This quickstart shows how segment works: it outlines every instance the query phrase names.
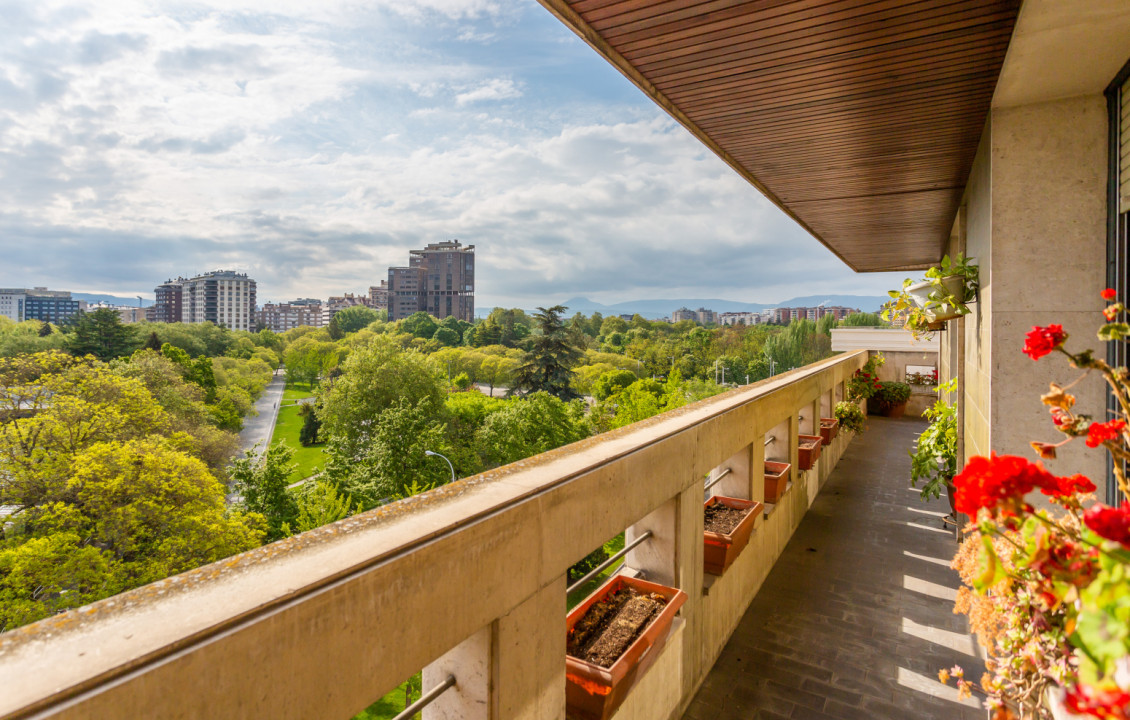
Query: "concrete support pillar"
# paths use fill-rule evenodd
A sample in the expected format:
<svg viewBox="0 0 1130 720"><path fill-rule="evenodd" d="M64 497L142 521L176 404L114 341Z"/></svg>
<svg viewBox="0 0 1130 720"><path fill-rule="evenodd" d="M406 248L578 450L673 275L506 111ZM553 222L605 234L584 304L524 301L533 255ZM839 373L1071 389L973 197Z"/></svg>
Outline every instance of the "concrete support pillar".
<svg viewBox="0 0 1130 720"><path fill-rule="evenodd" d="M490 662L492 629L490 625L482 628L464 641L424 668L422 675L422 694L442 683L450 674L456 678L456 685L446 691L422 712L423 720L457 720L464 718L471 720L489 720Z"/></svg>
<svg viewBox="0 0 1130 720"><path fill-rule="evenodd" d="M731 470L708 491L708 495L719 495L743 499L748 499L752 497L751 471L752 467L752 444L744 448L729 458L711 471L708 480L713 480L727 470Z"/></svg>
<svg viewBox="0 0 1130 720"><path fill-rule="evenodd" d="M566 638L564 605L566 578L562 577L542 589L508 614L493 623L491 720L564 720L565 692L564 665Z"/></svg>

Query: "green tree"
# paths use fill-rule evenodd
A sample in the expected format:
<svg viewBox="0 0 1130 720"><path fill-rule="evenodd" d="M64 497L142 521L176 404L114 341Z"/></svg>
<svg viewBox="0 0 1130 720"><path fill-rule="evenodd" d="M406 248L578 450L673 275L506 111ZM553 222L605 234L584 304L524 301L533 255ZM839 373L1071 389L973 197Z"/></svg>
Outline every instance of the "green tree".
<svg viewBox="0 0 1130 720"><path fill-rule="evenodd" d="M568 403L544 392L536 392L524 398L511 400L502 408L486 417L476 436L476 446L480 456L488 466L495 467L526 458L584 438L588 433L583 417L584 410L582 401Z"/></svg>
<svg viewBox="0 0 1130 720"><path fill-rule="evenodd" d="M312 483L308 482L298 490L295 496L297 515L294 527L284 526L284 531L288 534L305 532L345 518L349 515L353 506L351 497L343 494L330 482L319 479Z"/></svg>
<svg viewBox="0 0 1130 720"><path fill-rule="evenodd" d="M460 334L454 329L447 327L438 327L431 338L444 346L451 347L458 345L461 340Z"/></svg>
<svg viewBox="0 0 1130 720"><path fill-rule="evenodd" d="M345 336L345 332L342 330L335 314L331 319L331 320L327 327L327 331L331 340L340 340Z"/></svg>
<svg viewBox="0 0 1130 720"><path fill-rule="evenodd" d="M572 370L582 356L581 351L572 343L567 330L562 323L561 315L567 308L559 305L548 308L539 307L535 317L537 321L539 333L530 338L529 349L523 356L521 362L514 372L514 389L529 392L546 392L564 400L577 397L571 386Z"/></svg>
<svg viewBox="0 0 1130 720"><path fill-rule="evenodd" d="M846 316L839 324L843 327L883 327L887 325L877 313L864 313L852 313Z"/></svg>
<svg viewBox="0 0 1130 720"><path fill-rule="evenodd" d="M381 319L378 311L368 307L359 305L344 309L335 314L335 318L341 331L346 334L354 333Z"/></svg>
<svg viewBox="0 0 1130 720"><path fill-rule="evenodd" d="M447 381L430 358L416 351L403 351L392 337L382 335L352 353L343 364L341 377L319 390L319 411L323 433L349 456L357 453L372 433L372 428L384 411L402 402L429 414L433 418L439 415L446 392Z"/></svg>
<svg viewBox="0 0 1130 720"><path fill-rule="evenodd" d="M162 344L155 331L149 333L149 335L144 346L145 349L160 351L162 347Z"/></svg>
<svg viewBox="0 0 1130 720"><path fill-rule="evenodd" d="M38 337L46 337L50 336L54 332L50 323L48 322L43 322L38 333Z"/></svg>
<svg viewBox="0 0 1130 720"><path fill-rule="evenodd" d="M592 388L592 395L598 401L603 401L627 387L637 380L635 374L627 370L616 369L606 372L597 379Z"/></svg>
<svg viewBox="0 0 1130 720"><path fill-rule="evenodd" d="M260 454L257 449L246 452L245 457L234 460L229 471L233 489L242 496L242 505L247 511L260 514L266 519L267 530L266 539L270 542L286 536L285 528L296 522L299 507L287 489L287 479L296 467L291 461L294 451L285 441L279 441Z"/></svg>
<svg viewBox="0 0 1130 720"><path fill-rule="evenodd" d="M81 313L75 321L73 332L70 337L68 345L71 352L77 355L91 355L102 360L108 360L130 354L135 348L135 332L133 328L123 324L117 312L108 308L101 308L89 313Z"/></svg>
<svg viewBox="0 0 1130 720"><path fill-rule="evenodd" d="M401 330L419 338L428 339L432 338L437 330L438 326L434 318L426 312L422 311L418 311L401 321Z"/></svg>
<svg viewBox="0 0 1130 720"><path fill-rule="evenodd" d="M352 449L342 437L334 436L330 439L326 476L354 498L362 509L370 509L389 500L405 496L407 489L418 483L434 487L450 481L450 472L445 462L425 455L427 450L446 454L448 450L443 424L437 422L432 398L424 397L414 403L403 397L381 412L367 430L367 442Z"/></svg>
<svg viewBox="0 0 1130 720"><path fill-rule="evenodd" d="M303 425L300 431L299 440L303 446L310 446L318 443L321 423L317 416L317 412L314 404L304 403L299 409L298 415L303 417Z"/></svg>

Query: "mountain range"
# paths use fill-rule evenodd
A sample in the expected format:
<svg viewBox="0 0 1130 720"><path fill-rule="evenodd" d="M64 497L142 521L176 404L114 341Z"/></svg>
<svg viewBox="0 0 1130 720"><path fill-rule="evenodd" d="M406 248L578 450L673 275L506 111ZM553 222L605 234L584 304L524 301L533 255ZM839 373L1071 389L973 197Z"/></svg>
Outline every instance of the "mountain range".
<svg viewBox="0 0 1130 720"><path fill-rule="evenodd" d="M71 298L84 301L91 303L106 302L114 305L138 307L138 300L137 296L129 297L106 294L89 293L71 292ZM142 299L140 307L148 307L154 304L154 300Z"/></svg>
<svg viewBox="0 0 1130 720"><path fill-rule="evenodd" d="M883 304L890 299L885 296L846 295L812 295L792 298L775 304L745 302L717 299L686 299L634 300L605 305L580 296L558 303L567 307L566 315L570 316L577 312L587 315L598 312L605 316L637 313L648 319L660 319L669 316L683 306L693 310L701 307L718 312L758 312L771 308L788 307L842 306L860 309L865 312L877 312ZM494 308L478 308L475 314L484 317Z"/></svg>

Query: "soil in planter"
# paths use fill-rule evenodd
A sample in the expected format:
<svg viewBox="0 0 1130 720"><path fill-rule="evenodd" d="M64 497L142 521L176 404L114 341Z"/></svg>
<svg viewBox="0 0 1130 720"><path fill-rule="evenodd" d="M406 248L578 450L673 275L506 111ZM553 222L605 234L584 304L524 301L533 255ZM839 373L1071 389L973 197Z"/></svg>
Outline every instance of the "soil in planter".
<svg viewBox="0 0 1130 720"><path fill-rule="evenodd" d="M711 532L729 535L752 508L739 509L730 507L721 503L715 502L704 509L704 530Z"/></svg>
<svg viewBox="0 0 1130 720"><path fill-rule="evenodd" d="M567 644L567 654L605 668L611 667L668 602L663 596L654 593L642 594L629 587L622 587L593 605L575 625Z"/></svg>

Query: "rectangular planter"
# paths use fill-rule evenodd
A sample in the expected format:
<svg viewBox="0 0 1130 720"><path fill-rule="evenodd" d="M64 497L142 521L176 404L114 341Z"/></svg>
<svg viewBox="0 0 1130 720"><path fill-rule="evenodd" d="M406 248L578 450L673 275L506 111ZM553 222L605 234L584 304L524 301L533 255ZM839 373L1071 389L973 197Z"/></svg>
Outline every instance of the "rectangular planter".
<svg viewBox="0 0 1130 720"><path fill-rule="evenodd" d="M811 469L819 458L822 450L823 438L818 435L804 435L802 434L798 436L798 465L800 470L807 470Z"/></svg>
<svg viewBox="0 0 1130 720"><path fill-rule="evenodd" d="M704 572L721 576L747 545L758 515L763 509L762 504L755 501L721 496L713 496L704 503L704 509L715 504L721 504L729 507L743 510L749 508L753 508L728 535L704 530Z"/></svg>
<svg viewBox="0 0 1130 720"><path fill-rule="evenodd" d="M571 633L575 625L591 606L610 593L626 585L644 593L658 593L667 599L667 604L612 666L606 668L566 655L566 702L568 716L585 720L608 720L622 703L631 689L650 667L659 654L668 637L674 617L687 598L686 593L681 590L617 574L567 615L567 633Z"/></svg>
<svg viewBox="0 0 1130 720"><path fill-rule="evenodd" d="M785 490L790 477L791 464L771 461L765 461L764 465L765 491L765 503L777 503Z"/></svg>
<svg viewBox="0 0 1130 720"><path fill-rule="evenodd" d="M820 433L823 440L823 445L829 445L835 438L838 434L839 428L839 421L835 418L820 418Z"/></svg>

